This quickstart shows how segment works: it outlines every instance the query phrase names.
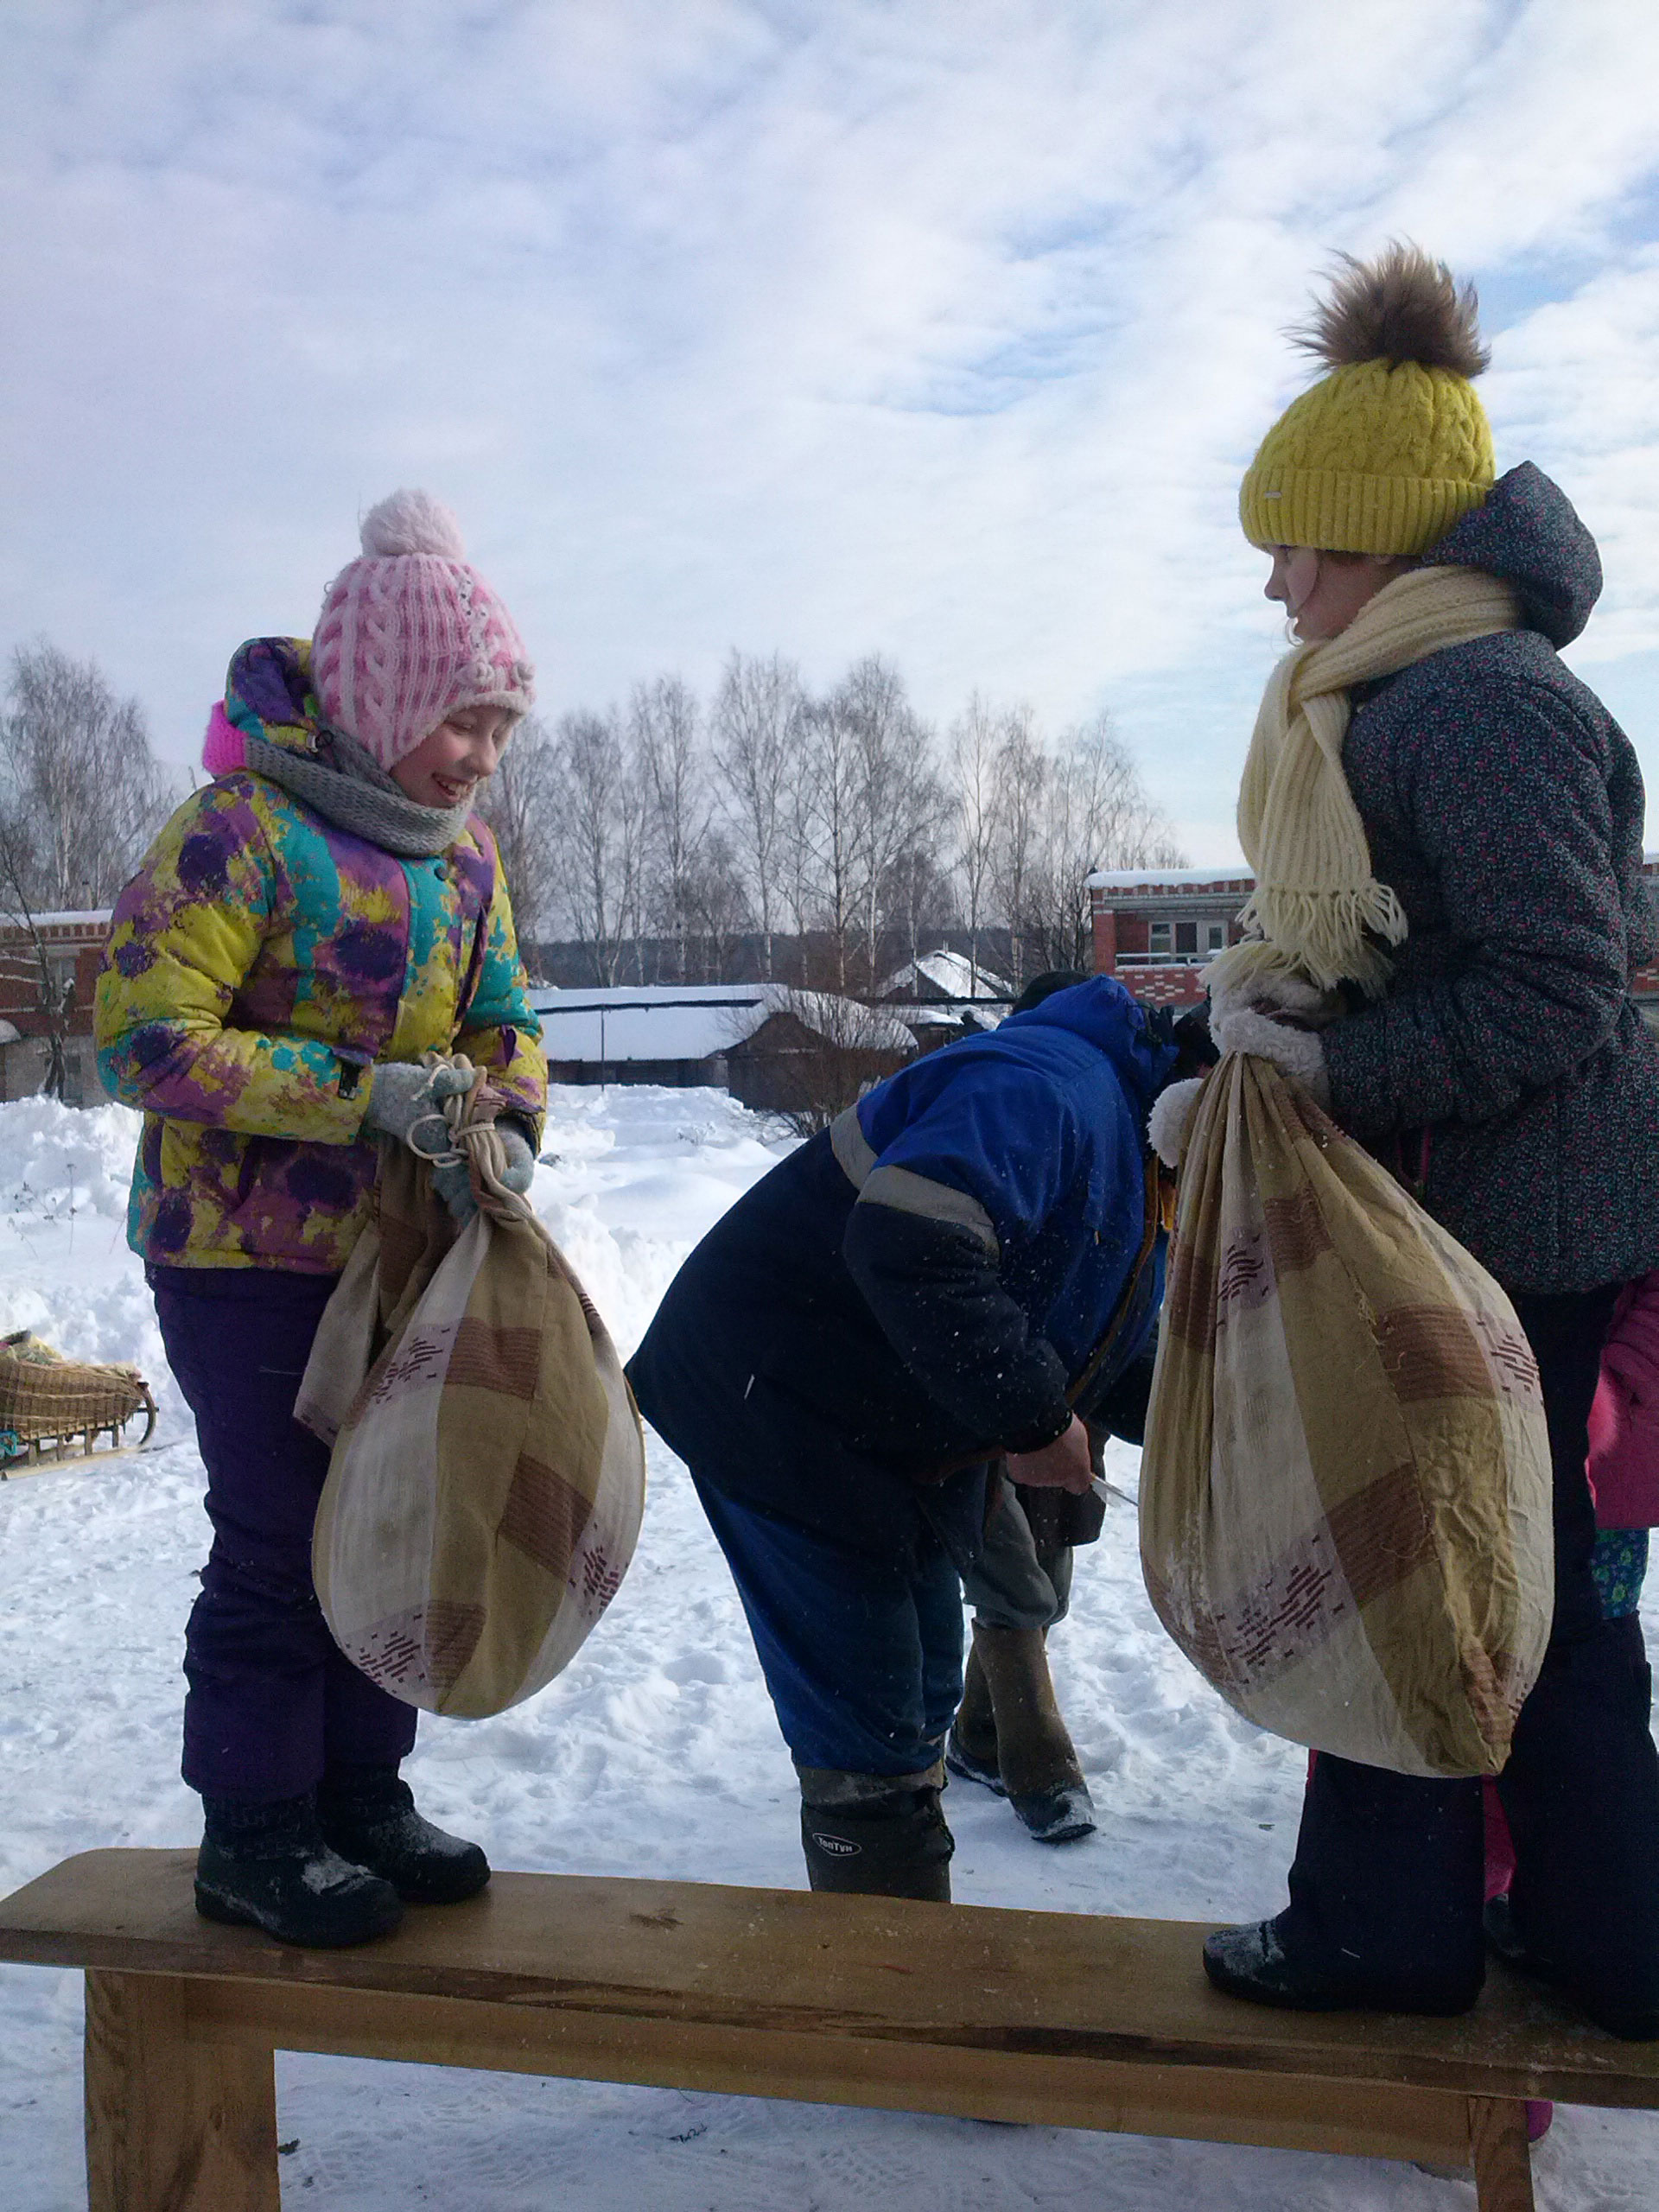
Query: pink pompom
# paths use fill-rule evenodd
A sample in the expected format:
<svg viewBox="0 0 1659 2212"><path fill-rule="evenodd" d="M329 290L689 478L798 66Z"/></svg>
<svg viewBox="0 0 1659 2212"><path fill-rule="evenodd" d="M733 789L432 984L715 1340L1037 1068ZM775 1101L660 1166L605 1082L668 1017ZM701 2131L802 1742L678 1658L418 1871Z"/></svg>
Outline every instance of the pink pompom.
<svg viewBox="0 0 1659 2212"><path fill-rule="evenodd" d="M244 734L229 720L222 702L215 705L211 714L203 744L202 764L209 776L215 779L241 770L245 765L245 742Z"/></svg>

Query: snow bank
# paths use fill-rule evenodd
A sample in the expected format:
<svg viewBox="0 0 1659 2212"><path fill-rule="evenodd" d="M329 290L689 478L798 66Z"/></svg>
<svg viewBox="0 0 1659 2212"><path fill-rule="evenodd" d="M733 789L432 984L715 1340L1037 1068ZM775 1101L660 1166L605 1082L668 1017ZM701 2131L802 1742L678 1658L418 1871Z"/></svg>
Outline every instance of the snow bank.
<svg viewBox="0 0 1659 2212"><path fill-rule="evenodd" d="M626 1360L635 1348L671 1279L686 1254L735 1199L776 1162L795 1142L723 1092L710 1090L613 1085L607 1087L553 1086L542 1154L531 1193L532 1202L597 1304Z"/></svg>

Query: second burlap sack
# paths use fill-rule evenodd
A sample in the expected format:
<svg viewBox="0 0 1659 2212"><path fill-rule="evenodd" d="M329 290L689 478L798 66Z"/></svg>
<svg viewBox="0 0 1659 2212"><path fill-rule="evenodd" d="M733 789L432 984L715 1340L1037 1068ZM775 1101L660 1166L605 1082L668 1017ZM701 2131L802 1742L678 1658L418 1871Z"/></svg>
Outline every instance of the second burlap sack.
<svg viewBox="0 0 1659 2212"><path fill-rule="evenodd" d="M617 1353L594 1307L529 1205L496 1185L459 1232L433 1191L429 1166L398 1144L384 1145L374 1222L359 1243L324 1315L296 1412L334 1448L312 1541L314 1576L324 1614L340 1647L372 1681L407 1702L445 1714L476 1718L498 1713L541 1689L575 1655L616 1591L637 1542L645 1490L643 1434Z"/></svg>
<svg viewBox="0 0 1659 2212"><path fill-rule="evenodd" d="M1143 1568L1151 1600L1170 1635L1231 1705L1259 1726L1320 1751L1407 1774L1433 1777L1495 1774L1504 1765L1516 1716L1541 1667L1553 1611L1552 1465L1535 1363L1513 1307L1496 1282L1376 1162L1264 1059L1225 1057L1199 1097L1188 1141L1142 1467L1140 1510Z"/></svg>

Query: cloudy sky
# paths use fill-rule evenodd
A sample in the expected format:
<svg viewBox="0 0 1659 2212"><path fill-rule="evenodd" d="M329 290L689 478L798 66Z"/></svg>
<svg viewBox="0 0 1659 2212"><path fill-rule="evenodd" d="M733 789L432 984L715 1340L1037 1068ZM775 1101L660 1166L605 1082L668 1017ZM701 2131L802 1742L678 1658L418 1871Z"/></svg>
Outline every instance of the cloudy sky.
<svg viewBox="0 0 1659 2212"><path fill-rule="evenodd" d="M1531 457L1560 479L1601 540L1609 588L1574 663L1610 699L1659 782L1659 16L1652 0L9 0L0 119L0 291L6 404L0 435L0 649L43 632L143 699L161 753L191 758L231 647L251 633L308 631L326 580L353 552L360 511L398 483L448 499L531 644L547 708L601 702L663 670L708 686L728 649L785 652L819 681L873 648L895 658L925 713L946 723L970 692L1032 702L1051 729L1108 706L1196 861L1230 856L1232 797L1255 696L1283 635L1235 519L1236 481L1263 429L1306 378L1284 338L1325 254L1411 235L1478 282L1496 361L1483 385L1503 467Z"/></svg>

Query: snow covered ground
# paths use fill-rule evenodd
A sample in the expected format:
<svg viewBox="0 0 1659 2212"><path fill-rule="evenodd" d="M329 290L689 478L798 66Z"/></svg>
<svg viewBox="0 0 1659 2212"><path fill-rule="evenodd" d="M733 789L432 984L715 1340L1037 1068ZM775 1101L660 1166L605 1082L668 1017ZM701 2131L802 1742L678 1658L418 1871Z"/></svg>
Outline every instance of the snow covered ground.
<svg viewBox="0 0 1659 2212"><path fill-rule="evenodd" d="M1425 2212L1473 2206L1471 2186L1395 2164L309 2057L278 2060L284 2204L346 2212L862 2212L874 2200L907 2212ZM5 1783L0 1892L88 1846L194 1842L196 1805L176 1777L181 1637L206 1538L199 1465L122 1224L136 1118L114 1107L81 1115L36 1102L0 1107L0 1330L33 1326L72 1355L141 1361L162 1396L157 1451L140 1460L41 1473L0 1488L0 1773ZM730 1585L677 1461L652 1440L653 1485L640 1553L615 1605L569 1672L532 1703L486 1723L425 1721L411 1771L426 1809L485 1842L500 1866L801 1885L794 1786ZM961 1783L950 1791L957 1894L964 1902L1223 1920L1277 1910L1294 1834L1304 1758L1232 1717L1163 1637L1141 1591L1131 1510L1118 1505L1079 1570L1074 1617L1054 1641L1055 1672L1103 1820L1096 1838L1056 1852L1029 1842L1004 1806ZM556 1095L536 1202L629 1351L684 1251L779 1154L765 1126L718 1092L570 1089ZM85 2202L80 2147L79 1977L0 1967L0 2205L7 2212L73 2212ZM1548 2212L1613 2212L1654 2202L1659 2117L1565 2111L1536 2162ZM1114 1479L1133 1489L1135 1454L1115 1446Z"/></svg>

